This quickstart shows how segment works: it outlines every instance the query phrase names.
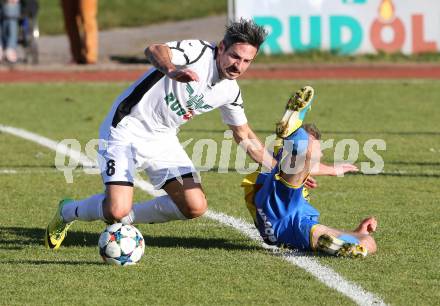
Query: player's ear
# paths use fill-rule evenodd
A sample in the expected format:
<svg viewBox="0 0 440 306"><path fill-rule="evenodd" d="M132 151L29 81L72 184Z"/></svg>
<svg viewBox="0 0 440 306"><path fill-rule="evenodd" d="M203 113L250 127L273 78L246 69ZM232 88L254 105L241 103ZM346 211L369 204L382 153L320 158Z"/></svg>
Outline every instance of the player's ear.
<svg viewBox="0 0 440 306"><path fill-rule="evenodd" d="M221 40L218 45L218 49L219 53L223 53L225 51L225 47L224 40Z"/></svg>

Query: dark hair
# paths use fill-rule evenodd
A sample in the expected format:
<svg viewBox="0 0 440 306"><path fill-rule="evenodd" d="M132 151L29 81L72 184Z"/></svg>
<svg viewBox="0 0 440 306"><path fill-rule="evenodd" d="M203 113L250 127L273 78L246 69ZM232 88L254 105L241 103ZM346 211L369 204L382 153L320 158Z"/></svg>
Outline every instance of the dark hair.
<svg viewBox="0 0 440 306"><path fill-rule="evenodd" d="M312 124L304 124L303 127L305 131L309 134L313 136L318 140L322 139L321 138L321 133L320 131L315 124L311 123Z"/></svg>
<svg viewBox="0 0 440 306"><path fill-rule="evenodd" d="M233 22L228 26L226 26L225 34L223 39L223 43L226 50L232 45L236 43L246 43L251 45L259 49L261 45L264 41L267 35L267 31L262 26L257 25L254 21L242 18L237 22Z"/></svg>

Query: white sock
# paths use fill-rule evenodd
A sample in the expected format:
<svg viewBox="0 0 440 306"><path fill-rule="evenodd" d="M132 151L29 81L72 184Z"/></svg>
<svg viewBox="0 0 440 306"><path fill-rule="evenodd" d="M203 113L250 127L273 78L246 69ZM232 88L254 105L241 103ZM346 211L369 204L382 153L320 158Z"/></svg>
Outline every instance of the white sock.
<svg viewBox="0 0 440 306"><path fill-rule="evenodd" d="M86 199L77 201L70 202L64 205L61 214L65 222L70 222L74 220L88 221L101 220L106 221L103 215L103 210L102 203L105 197L105 194L98 194L90 197Z"/></svg>
<svg viewBox="0 0 440 306"><path fill-rule="evenodd" d="M132 212L127 216L122 219L121 222L126 223L161 223L170 221L175 220L185 220L187 219L168 195L164 195L153 199L144 203L134 204Z"/></svg>

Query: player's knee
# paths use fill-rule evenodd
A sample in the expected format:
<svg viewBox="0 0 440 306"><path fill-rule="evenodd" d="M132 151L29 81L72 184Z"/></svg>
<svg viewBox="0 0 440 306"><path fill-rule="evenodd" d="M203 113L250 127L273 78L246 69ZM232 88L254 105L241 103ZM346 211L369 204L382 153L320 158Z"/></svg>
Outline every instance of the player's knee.
<svg viewBox="0 0 440 306"><path fill-rule="evenodd" d="M108 185L106 191L106 198L104 203L104 207L103 211L105 219L109 221L118 221L120 220L129 214L132 208L133 191L133 187L128 186L112 185Z"/></svg>
<svg viewBox="0 0 440 306"><path fill-rule="evenodd" d="M206 198L203 195L196 198L192 198L192 199L186 202L185 209L181 212L189 219L196 218L201 216L206 212L208 207Z"/></svg>
<svg viewBox="0 0 440 306"><path fill-rule="evenodd" d="M123 201L119 201L113 200L111 203L106 201L106 206L104 209L104 216L107 220L112 221L118 221L120 220L129 214L131 210L131 203L126 203Z"/></svg>
<svg viewBox="0 0 440 306"><path fill-rule="evenodd" d="M127 216L130 212L131 208L119 207L115 207L117 208L111 208L110 211L111 218L118 221Z"/></svg>

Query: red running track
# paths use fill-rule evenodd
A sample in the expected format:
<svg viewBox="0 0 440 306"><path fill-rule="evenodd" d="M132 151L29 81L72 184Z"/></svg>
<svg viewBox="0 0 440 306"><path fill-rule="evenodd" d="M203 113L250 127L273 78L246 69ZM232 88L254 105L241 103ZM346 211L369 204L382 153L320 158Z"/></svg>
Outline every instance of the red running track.
<svg viewBox="0 0 440 306"><path fill-rule="evenodd" d="M315 66L311 67L303 66L294 67L254 68L246 72L242 79L341 79L431 79L440 80L440 65L419 65L397 66L387 65L385 66L362 66L358 67L348 66ZM35 82L79 82L83 81L98 82L129 81L133 81L146 71L147 66L145 70L94 70L76 71L68 70L64 71L60 70L54 71L20 70L0 71L0 83Z"/></svg>

